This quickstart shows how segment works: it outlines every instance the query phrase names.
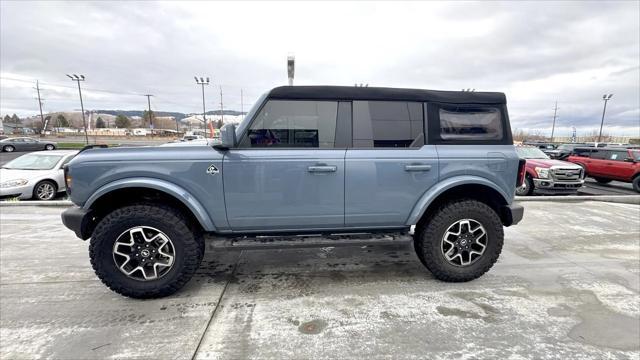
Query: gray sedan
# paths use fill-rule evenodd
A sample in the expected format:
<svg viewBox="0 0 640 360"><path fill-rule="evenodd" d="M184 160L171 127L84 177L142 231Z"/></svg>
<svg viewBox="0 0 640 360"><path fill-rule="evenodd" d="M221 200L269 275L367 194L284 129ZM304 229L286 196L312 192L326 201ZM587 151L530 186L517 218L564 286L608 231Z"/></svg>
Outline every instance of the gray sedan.
<svg viewBox="0 0 640 360"><path fill-rule="evenodd" d="M57 145L55 142L27 137L16 137L14 138L9 138L0 140L0 151L6 152L21 151L50 150L55 150Z"/></svg>

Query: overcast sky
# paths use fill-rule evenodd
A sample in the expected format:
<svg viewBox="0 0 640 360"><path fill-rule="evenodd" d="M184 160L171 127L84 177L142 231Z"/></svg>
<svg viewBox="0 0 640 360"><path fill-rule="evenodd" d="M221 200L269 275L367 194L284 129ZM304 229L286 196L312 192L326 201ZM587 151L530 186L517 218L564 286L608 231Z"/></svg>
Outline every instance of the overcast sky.
<svg viewBox="0 0 640 360"><path fill-rule="evenodd" d="M607 106L606 125L609 133L640 136L640 6L638 1L604 2L424 2L316 2L238 2L234 3L142 2L18 2L0 1L0 114L32 115L36 113L35 78L41 82L44 112L79 109L78 91L65 74L84 74L88 80L82 84L86 109L146 109L146 98L140 95L151 92L153 110L201 112L201 93L192 76L210 76L214 82L206 88L207 109L219 109L221 85L225 108L240 110L240 92L243 88L245 112L260 94L272 87L286 84L286 55L296 54L296 85L349 85L368 82L369 86L406 87L451 90L474 88L478 91L506 92L513 128L550 130L555 100L559 106L557 129L561 135L568 135L573 125L581 132L599 128L605 92L615 94Z"/></svg>

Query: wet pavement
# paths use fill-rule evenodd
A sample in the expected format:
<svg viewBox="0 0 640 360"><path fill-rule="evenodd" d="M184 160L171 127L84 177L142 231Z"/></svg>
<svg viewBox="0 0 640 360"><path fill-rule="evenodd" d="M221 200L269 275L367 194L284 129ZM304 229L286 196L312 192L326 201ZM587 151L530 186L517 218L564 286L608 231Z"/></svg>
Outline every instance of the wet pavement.
<svg viewBox="0 0 640 360"><path fill-rule="evenodd" d="M88 260L87 245L60 224L60 207L0 207L0 357L4 359L45 357L71 359L106 358L202 359L287 358L563 358L640 358L640 205L600 203L526 202L523 223L507 229L503 253L495 267L480 279L467 283L457 284L438 282L419 262L410 245L360 246L337 248L266 250L209 250L196 276L183 290L168 298L142 301L124 298L107 290L93 274Z"/></svg>

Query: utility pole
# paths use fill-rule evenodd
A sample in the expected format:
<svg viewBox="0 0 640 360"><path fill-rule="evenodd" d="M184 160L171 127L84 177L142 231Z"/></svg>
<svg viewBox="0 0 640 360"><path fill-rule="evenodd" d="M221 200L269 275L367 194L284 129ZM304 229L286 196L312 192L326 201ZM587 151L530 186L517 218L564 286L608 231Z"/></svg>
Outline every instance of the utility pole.
<svg viewBox="0 0 640 360"><path fill-rule="evenodd" d="M554 134L555 124L557 116L557 112L558 108L557 105L557 101L556 99L554 110L553 122L552 126L551 137L551 142L553 142Z"/></svg>
<svg viewBox="0 0 640 360"><path fill-rule="evenodd" d="M67 74L67 75L72 81L76 81L78 86L82 114L83 124L85 136L85 141L88 146L87 124L86 123L84 110L82 96L80 82L85 80L84 74L79 76L75 74L71 75Z"/></svg>
<svg viewBox="0 0 640 360"><path fill-rule="evenodd" d="M598 143L602 142L601 141L602 132L605 115L606 110L607 102L612 98L613 94L604 94L602 98L604 102L604 105L602 117L600 129L598 139Z"/></svg>
<svg viewBox="0 0 640 360"><path fill-rule="evenodd" d="M243 89L241 89L240 92L241 98L240 96L241 113L243 117L244 120L243 102Z"/></svg>
<svg viewBox="0 0 640 360"><path fill-rule="evenodd" d="M224 116L223 99L223 94L222 87L220 84L220 100L221 120L220 127L222 127L222 125L224 122Z"/></svg>
<svg viewBox="0 0 640 360"><path fill-rule="evenodd" d="M154 96L150 94L146 94L143 96L146 96L148 101L148 113L150 124L150 129L152 129L154 128L153 123L153 119L151 111L150 102L150 97Z"/></svg>
<svg viewBox="0 0 640 360"><path fill-rule="evenodd" d="M46 131L47 124L45 122L43 115L42 108L42 104L39 87L39 81L37 80L36 84L36 88L38 97L39 109L40 111L41 121L43 125L43 127L40 135L42 136L42 132Z"/></svg>
<svg viewBox="0 0 640 360"><path fill-rule="evenodd" d="M203 116L205 131L206 135L207 127L206 111L205 106L205 98L204 87L205 85L209 85L210 81L209 77L206 77L206 80L202 77L199 78L194 76L195 81L196 79L196 84L198 84L202 86L202 96L203 112Z"/></svg>

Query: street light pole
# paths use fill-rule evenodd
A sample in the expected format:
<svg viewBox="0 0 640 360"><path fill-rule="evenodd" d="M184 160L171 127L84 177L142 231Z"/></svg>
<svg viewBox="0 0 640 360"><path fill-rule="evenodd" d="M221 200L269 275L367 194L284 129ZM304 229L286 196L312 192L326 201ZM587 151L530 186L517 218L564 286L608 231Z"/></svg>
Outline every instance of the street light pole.
<svg viewBox="0 0 640 360"><path fill-rule="evenodd" d="M207 131L207 121L206 117L205 100L204 85L209 85L210 81L209 77L206 77L206 79L202 77L199 78L194 76L195 81L196 79L196 84L197 84L201 85L202 89L202 96L203 112L203 116L205 131L205 135Z"/></svg>
<svg viewBox="0 0 640 360"><path fill-rule="evenodd" d="M555 126L557 116L557 112L558 108L557 105L557 101L556 99L554 110L553 121L552 126L551 137L551 141L553 144Z"/></svg>
<svg viewBox="0 0 640 360"><path fill-rule="evenodd" d="M86 126L86 123L83 102L80 83L81 81L85 81L85 78L83 74L79 76L75 74L71 75L67 74L66 76L68 76L72 81L76 81L78 86L79 94L80 98L82 115L84 131L85 135L85 141L88 146L87 124Z"/></svg>
<svg viewBox="0 0 640 360"><path fill-rule="evenodd" d="M598 143L600 143L601 142L602 132L605 115L606 110L607 102L612 98L613 94L604 94L602 98L604 102L603 112L602 117L600 129L598 139Z"/></svg>

